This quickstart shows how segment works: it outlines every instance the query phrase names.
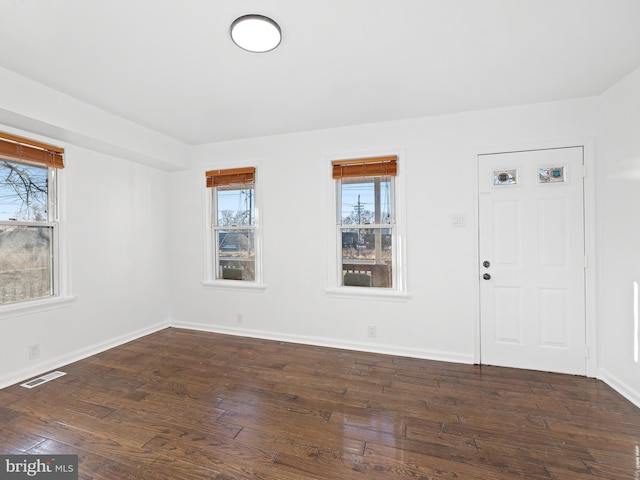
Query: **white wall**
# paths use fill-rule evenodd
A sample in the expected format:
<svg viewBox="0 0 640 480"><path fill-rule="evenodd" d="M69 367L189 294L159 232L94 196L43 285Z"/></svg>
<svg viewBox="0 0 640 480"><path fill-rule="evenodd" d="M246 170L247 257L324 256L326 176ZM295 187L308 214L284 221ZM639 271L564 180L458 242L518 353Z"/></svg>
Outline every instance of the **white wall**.
<svg viewBox="0 0 640 480"><path fill-rule="evenodd" d="M640 243L640 225L634 221L634 209L640 206L640 85L638 70L600 97L245 140L187 148L155 133L144 131L97 111L86 112L69 100L27 81L21 95L2 98L0 130L31 136L38 133L67 148L66 186L67 222L73 302L57 310L0 318L0 387L172 323L179 326L464 362L474 361L477 300L476 152L596 138L598 170L599 271L598 363L602 378L640 405L640 367L634 359L633 282L640 281L640 257L632 255ZM409 300L401 302L336 298L326 294L329 256L327 250L331 187L327 155L359 155L373 150L403 153L401 166L406 176L406 215ZM262 292L238 292L203 287L204 264L204 169L232 166L239 163L257 166L264 232L264 278L267 288ZM0 83L11 83L19 94L22 83L6 72L0 71ZM41 359L29 362L27 345L41 343ZM467 228L450 227L453 214L466 214ZM51 96L69 108L43 110ZM33 92L43 99L37 112L28 104ZM378 338L367 338L369 324L377 324ZM168 155L158 153L158 142L167 146ZM121 155L117 139L127 138ZM236 313L243 313L243 324L236 323Z"/></svg>
<svg viewBox="0 0 640 480"><path fill-rule="evenodd" d="M635 349L640 339L634 323L634 282L640 282L640 219L640 89L640 68L607 91L600 99L600 131L598 152L599 162L599 231L599 330L601 375L609 383L640 406L640 362L635 359Z"/></svg>
<svg viewBox="0 0 640 480"><path fill-rule="evenodd" d="M199 146L191 150L192 169L170 174L170 240L172 308L171 317L173 324L197 328L465 362L473 362L478 308L477 297L476 152L512 145L535 144L564 140L593 138L597 131L597 98L508 108L278 136ZM326 155L359 154L373 150L406 153L400 166L406 172L406 204L408 283L409 300L401 302L336 298L326 295L328 263L334 261L327 253L327 217L332 215L329 198L333 191ZM258 187L262 207L264 231L264 279L267 286L265 292L242 292L208 289L201 285L203 277L203 196L205 168L221 168L248 163L258 167ZM467 228L451 228L451 214L466 214ZM366 337L369 324L377 324L378 338ZM236 313L243 313L243 324L236 324Z"/></svg>
<svg viewBox="0 0 640 480"><path fill-rule="evenodd" d="M72 145L64 145L66 149L64 174L69 264L72 283L71 293L76 299L63 307L49 311L0 317L0 387L59 366L155 329L166 322L169 308L167 275L168 265L166 172ZM28 361L28 345L40 343L41 355L39 359ZM18 133L14 129L0 125L0 130ZM24 131L23 136L34 136Z"/></svg>

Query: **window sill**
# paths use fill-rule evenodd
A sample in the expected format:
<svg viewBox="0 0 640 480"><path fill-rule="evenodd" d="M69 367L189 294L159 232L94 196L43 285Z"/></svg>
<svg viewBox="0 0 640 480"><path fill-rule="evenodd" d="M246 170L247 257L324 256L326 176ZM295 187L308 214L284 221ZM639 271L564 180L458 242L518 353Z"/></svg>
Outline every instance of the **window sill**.
<svg viewBox="0 0 640 480"><path fill-rule="evenodd" d="M207 288L246 292L262 292L266 290L267 286L264 284L259 284L254 282L235 280L212 280L202 282L203 286Z"/></svg>
<svg viewBox="0 0 640 480"><path fill-rule="evenodd" d="M325 293L331 297L340 298L344 298L366 300L379 300L386 301L405 302L409 300L410 296L404 293L393 290L390 291L376 288L358 287L338 287L325 289Z"/></svg>
<svg viewBox="0 0 640 480"><path fill-rule="evenodd" d="M9 304L0 306L0 320L17 316L32 314L67 307L75 301L76 297L72 296L67 297L54 297L30 301Z"/></svg>

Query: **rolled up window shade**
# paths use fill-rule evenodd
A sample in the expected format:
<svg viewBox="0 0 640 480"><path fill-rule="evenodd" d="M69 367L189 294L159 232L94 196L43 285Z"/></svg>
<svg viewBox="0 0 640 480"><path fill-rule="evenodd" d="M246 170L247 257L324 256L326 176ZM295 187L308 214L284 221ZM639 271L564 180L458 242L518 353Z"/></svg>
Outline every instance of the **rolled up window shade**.
<svg viewBox="0 0 640 480"><path fill-rule="evenodd" d="M255 167L246 167L242 168L238 168L221 170L212 170L206 172L206 187L211 188L222 186L251 183L255 181Z"/></svg>
<svg viewBox="0 0 640 480"><path fill-rule="evenodd" d="M21 162L34 164L59 169L64 168L63 155L64 157L64 149L59 147L0 132L0 158Z"/></svg>
<svg viewBox="0 0 640 480"><path fill-rule="evenodd" d="M357 159L337 160L332 162L333 172L333 179L375 176L397 176L397 156L383 156L385 157L361 158Z"/></svg>

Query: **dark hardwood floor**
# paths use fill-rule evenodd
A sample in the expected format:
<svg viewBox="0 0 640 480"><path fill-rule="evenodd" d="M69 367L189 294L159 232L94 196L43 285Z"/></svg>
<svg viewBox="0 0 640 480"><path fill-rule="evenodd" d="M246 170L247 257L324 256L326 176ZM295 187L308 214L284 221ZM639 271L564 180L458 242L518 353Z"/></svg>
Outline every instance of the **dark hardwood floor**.
<svg viewBox="0 0 640 480"><path fill-rule="evenodd" d="M0 391L0 453L78 454L80 479L380 479L640 479L640 410L600 381L578 377L494 367L462 365L229 336L170 328L59 369L68 374L30 390L16 385Z"/></svg>

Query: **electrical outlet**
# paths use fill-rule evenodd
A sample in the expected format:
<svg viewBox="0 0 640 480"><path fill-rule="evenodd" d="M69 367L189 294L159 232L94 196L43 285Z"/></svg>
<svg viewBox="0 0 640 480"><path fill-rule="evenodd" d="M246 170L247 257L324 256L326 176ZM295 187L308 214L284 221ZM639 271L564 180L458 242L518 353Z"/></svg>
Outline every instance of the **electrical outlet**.
<svg viewBox="0 0 640 480"><path fill-rule="evenodd" d="M34 344L28 346L28 350L29 360L33 360L39 358L40 356L40 344Z"/></svg>
<svg viewBox="0 0 640 480"><path fill-rule="evenodd" d="M369 325L368 328L368 337L373 338L377 336L377 326L373 325Z"/></svg>
<svg viewBox="0 0 640 480"><path fill-rule="evenodd" d="M243 323L243 317L242 313L236 313L236 323L241 324Z"/></svg>

